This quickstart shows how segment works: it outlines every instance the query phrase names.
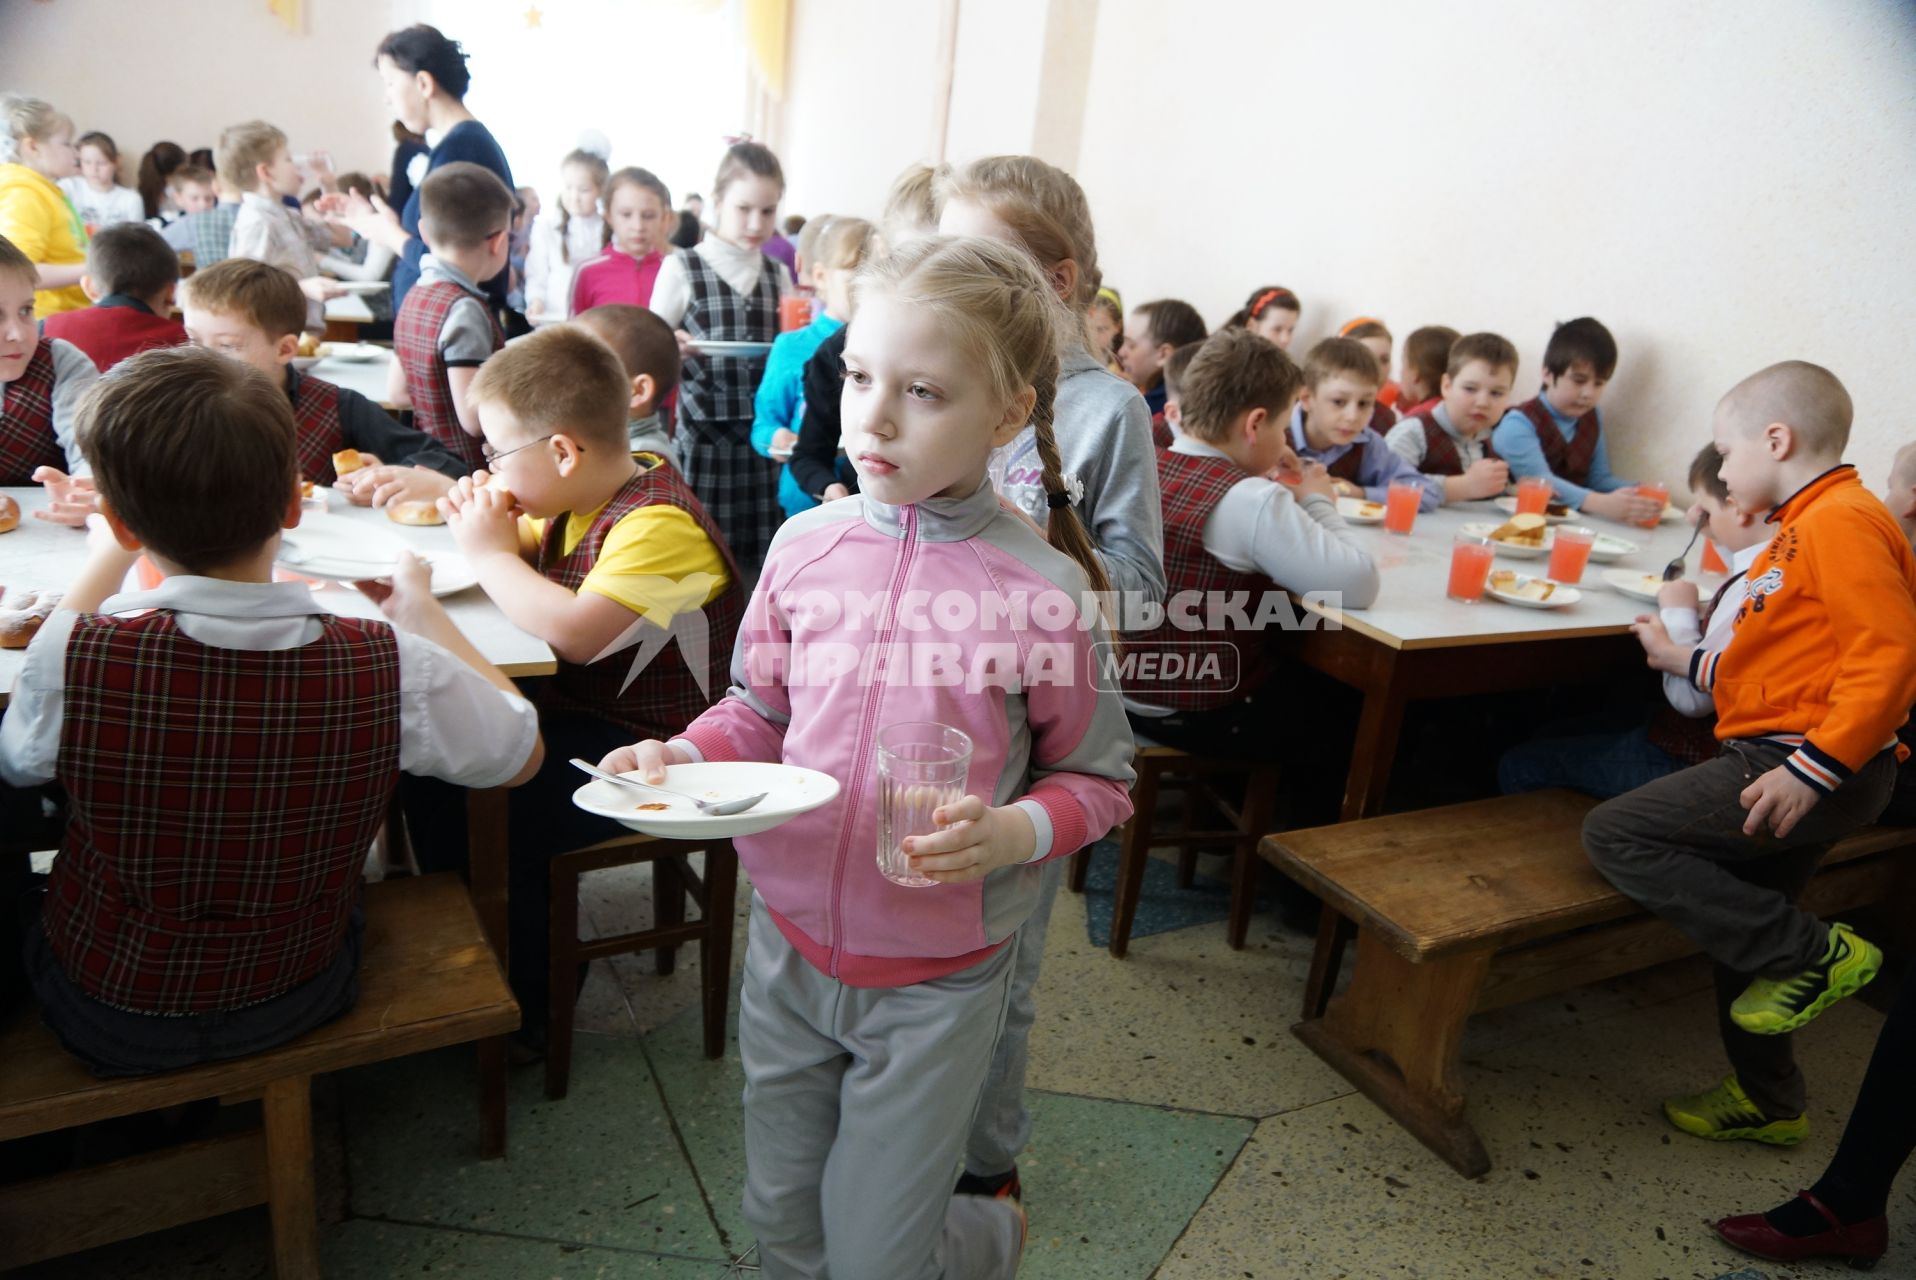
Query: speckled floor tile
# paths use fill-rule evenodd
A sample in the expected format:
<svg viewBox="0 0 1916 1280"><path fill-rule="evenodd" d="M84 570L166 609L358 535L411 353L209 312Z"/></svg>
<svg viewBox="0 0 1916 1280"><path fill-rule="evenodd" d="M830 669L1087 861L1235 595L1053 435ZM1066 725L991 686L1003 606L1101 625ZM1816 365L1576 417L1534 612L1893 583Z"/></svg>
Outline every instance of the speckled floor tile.
<svg viewBox="0 0 1916 1280"><path fill-rule="evenodd" d="M438 1053L349 1072L342 1081L352 1207L356 1214L585 1244L717 1258L722 1247L643 1057L632 1040L583 1035L577 1038L570 1096L554 1103L543 1096L543 1073L537 1068L516 1070L511 1076L508 1157L497 1161L479 1160L476 1067L470 1049Z"/></svg>
<svg viewBox="0 0 1916 1280"><path fill-rule="evenodd" d="M743 1080L737 1045L737 981L729 1006L727 1050L723 1058L715 1061L703 1057L701 1015L696 1007L689 1008L645 1035L645 1049L668 1107L697 1172L726 1246L736 1253L743 1250L755 1237L742 1215L741 1202L745 1171L742 1106Z"/></svg>
<svg viewBox="0 0 1916 1280"><path fill-rule="evenodd" d="M1840 1005L1806 1033L1798 1048L1813 1088L1811 1140L1796 1151L1696 1141L1670 1129L1657 1108L1661 1096L1712 1083L1723 1070L1708 998L1696 995L1512 1045L1466 1069L1472 1117L1494 1163L1491 1172L1475 1182L1461 1179L1362 1096L1348 1096L1261 1122L1247 1148L1157 1273L1164 1280L1231 1277L1526 1277L1713 1278L1748 1262L1715 1240L1705 1222L1723 1214L1767 1208L1815 1178L1834 1145L1881 1020L1865 1008ZM1891 1247L1916 1259L1916 1214L1902 1213ZM1795 1270L1765 1265L1773 1280L1796 1276Z"/></svg>
<svg viewBox="0 0 1916 1280"><path fill-rule="evenodd" d="M609 970L624 993L625 1002L637 1031L646 1032L663 1025L698 1003L701 972L697 945L680 947L673 975L661 977L656 972L653 953L614 957L594 965L594 970ZM606 870L587 877L584 901L591 927L601 934L649 927L651 921L651 868L634 866ZM743 959L751 890L742 869L734 901L734 978ZM694 866L699 867L702 855L694 855Z"/></svg>
<svg viewBox="0 0 1916 1280"><path fill-rule="evenodd" d="M622 1277L661 1277L667 1280L716 1280L728 1273L725 1263L715 1260L678 1258L484 1234L357 1219L327 1236L322 1243L322 1261L328 1280L388 1280L400 1276L438 1276L472 1280L611 1280Z"/></svg>

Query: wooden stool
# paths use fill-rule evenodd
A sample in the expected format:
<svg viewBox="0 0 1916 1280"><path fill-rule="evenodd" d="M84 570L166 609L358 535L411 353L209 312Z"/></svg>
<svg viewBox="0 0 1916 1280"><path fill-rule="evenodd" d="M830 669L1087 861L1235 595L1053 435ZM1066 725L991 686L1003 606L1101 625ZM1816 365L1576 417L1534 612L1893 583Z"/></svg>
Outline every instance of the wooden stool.
<svg viewBox="0 0 1916 1280"><path fill-rule="evenodd" d="M1276 766L1228 758L1194 755L1171 747L1141 744L1135 754L1134 814L1123 831L1109 952L1122 960L1127 950L1150 848L1169 845L1179 850L1178 876L1181 888L1192 885L1198 852L1205 849L1232 849L1231 896L1227 940L1233 950L1244 946L1254 898L1258 842L1270 826L1279 772ZM1160 790L1182 792L1184 827L1167 831L1153 828ZM1090 845L1074 854L1069 883L1073 892L1083 892L1089 868ZM1234 802L1209 781L1221 774L1248 774L1242 797ZM1228 824L1223 827L1198 828L1200 806L1206 804Z"/></svg>
<svg viewBox="0 0 1916 1280"><path fill-rule="evenodd" d="M556 856L550 863L550 905L549 1006L547 1020L546 1092L553 1100L565 1097L568 1087L580 962L656 949L658 974L672 973L679 944L697 941L700 949L702 1018L705 1055L715 1060L724 1053L731 963L737 859L731 840L673 841L634 833ZM651 862L654 876L654 924L652 929L593 939L579 938L578 905L581 876L594 870ZM688 854L701 851L706 855L703 879L690 866ZM688 897L699 906L700 919L685 922L685 902Z"/></svg>

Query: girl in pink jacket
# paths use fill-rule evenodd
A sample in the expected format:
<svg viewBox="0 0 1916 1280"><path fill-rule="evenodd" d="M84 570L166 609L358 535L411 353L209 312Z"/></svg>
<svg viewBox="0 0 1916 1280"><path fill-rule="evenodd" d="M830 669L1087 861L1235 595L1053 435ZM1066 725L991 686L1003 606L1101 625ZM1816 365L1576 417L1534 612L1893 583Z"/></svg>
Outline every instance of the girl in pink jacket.
<svg viewBox="0 0 1916 1280"><path fill-rule="evenodd" d="M744 1201L767 1277L1012 1277L1023 1245L1023 1213L1015 1201L951 1193L1009 995L1015 935L1037 900L1041 862L1070 854L1129 817L1132 742L1119 699L1099 666L1109 647L1093 593L1105 589L1103 571L1071 506L1051 431L1062 335L1071 321L1036 265L1019 249L993 241L931 237L864 267L845 351L844 444L860 475L861 495L804 512L779 529L740 631L731 693L670 743L644 742L609 755L603 767L661 778L663 765L701 760L777 760L830 772L842 785L835 802L735 846L755 886L740 1011L748 1172ZM905 842L912 866L938 883L911 889L884 879L877 867L874 738L883 726L929 720L964 730L974 745L965 797L936 811L940 830ZM986 477L987 456L1034 422L1051 506L1047 542L1026 519L1001 507Z"/></svg>

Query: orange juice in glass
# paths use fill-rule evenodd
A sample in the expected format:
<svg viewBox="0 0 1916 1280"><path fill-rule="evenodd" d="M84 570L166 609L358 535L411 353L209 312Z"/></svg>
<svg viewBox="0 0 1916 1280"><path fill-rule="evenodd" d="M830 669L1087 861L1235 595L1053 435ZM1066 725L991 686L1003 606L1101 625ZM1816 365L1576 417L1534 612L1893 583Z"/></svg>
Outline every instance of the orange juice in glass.
<svg viewBox="0 0 1916 1280"><path fill-rule="evenodd" d="M1494 547L1484 538L1460 533L1454 540L1447 591L1449 599L1473 605L1481 600L1495 556Z"/></svg>
<svg viewBox="0 0 1916 1280"><path fill-rule="evenodd" d="M1669 489L1666 484L1656 483L1642 483L1635 486L1634 492L1637 496L1651 499L1659 505L1656 514L1646 519L1635 522L1638 528L1655 529L1661 521L1663 509L1669 505Z"/></svg>
<svg viewBox="0 0 1916 1280"><path fill-rule="evenodd" d="M1392 482L1388 488L1384 526L1387 531L1394 534L1407 535L1411 533L1426 490L1425 484L1420 478L1400 477Z"/></svg>
<svg viewBox="0 0 1916 1280"><path fill-rule="evenodd" d="M779 308L780 328L783 333L805 328L813 320L813 303L811 297L794 294L780 298Z"/></svg>
<svg viewBox="0 0 1916 1280"><path fill-rule="evenodd" d="M1550 480L1543 476L1523 476L1516 481L1516 513L1546 514L1553 490Z"/></svg>
<svg viewBox="0 0 1916 1280"><path fill-rule="evenodd" d="M1563 525L1556 528L1546 576L1553 581L1564 584L1575 584L1580 580L1589 559L1596 535L1595 531L1586 527Z"/></svg>

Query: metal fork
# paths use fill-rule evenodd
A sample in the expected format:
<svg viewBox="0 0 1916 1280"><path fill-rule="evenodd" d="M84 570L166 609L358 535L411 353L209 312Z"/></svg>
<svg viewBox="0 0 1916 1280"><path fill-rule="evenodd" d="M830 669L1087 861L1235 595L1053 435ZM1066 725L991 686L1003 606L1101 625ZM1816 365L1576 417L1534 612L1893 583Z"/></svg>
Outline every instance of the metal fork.
<svg viewBox="0 0 1916 1280"><path fill-rule="evenodd" d="M1687 557L1701 533L1701 525L1693 527L1692 537L1682 553L1665 566L1662 576L1665 582L1675 581L1683 577L1687 570Z"/></svg>
<svg viewBox="0 0 1916 1280"><path fill-rule="evenodd" d="M754 807L770 793L761 793L741 798L719 801L703 801L690 796L602 770L580 758L571 758L570 763L585 773L602 780L680 799L689 800L705 815L717 817L742 813Z"/></svg>

